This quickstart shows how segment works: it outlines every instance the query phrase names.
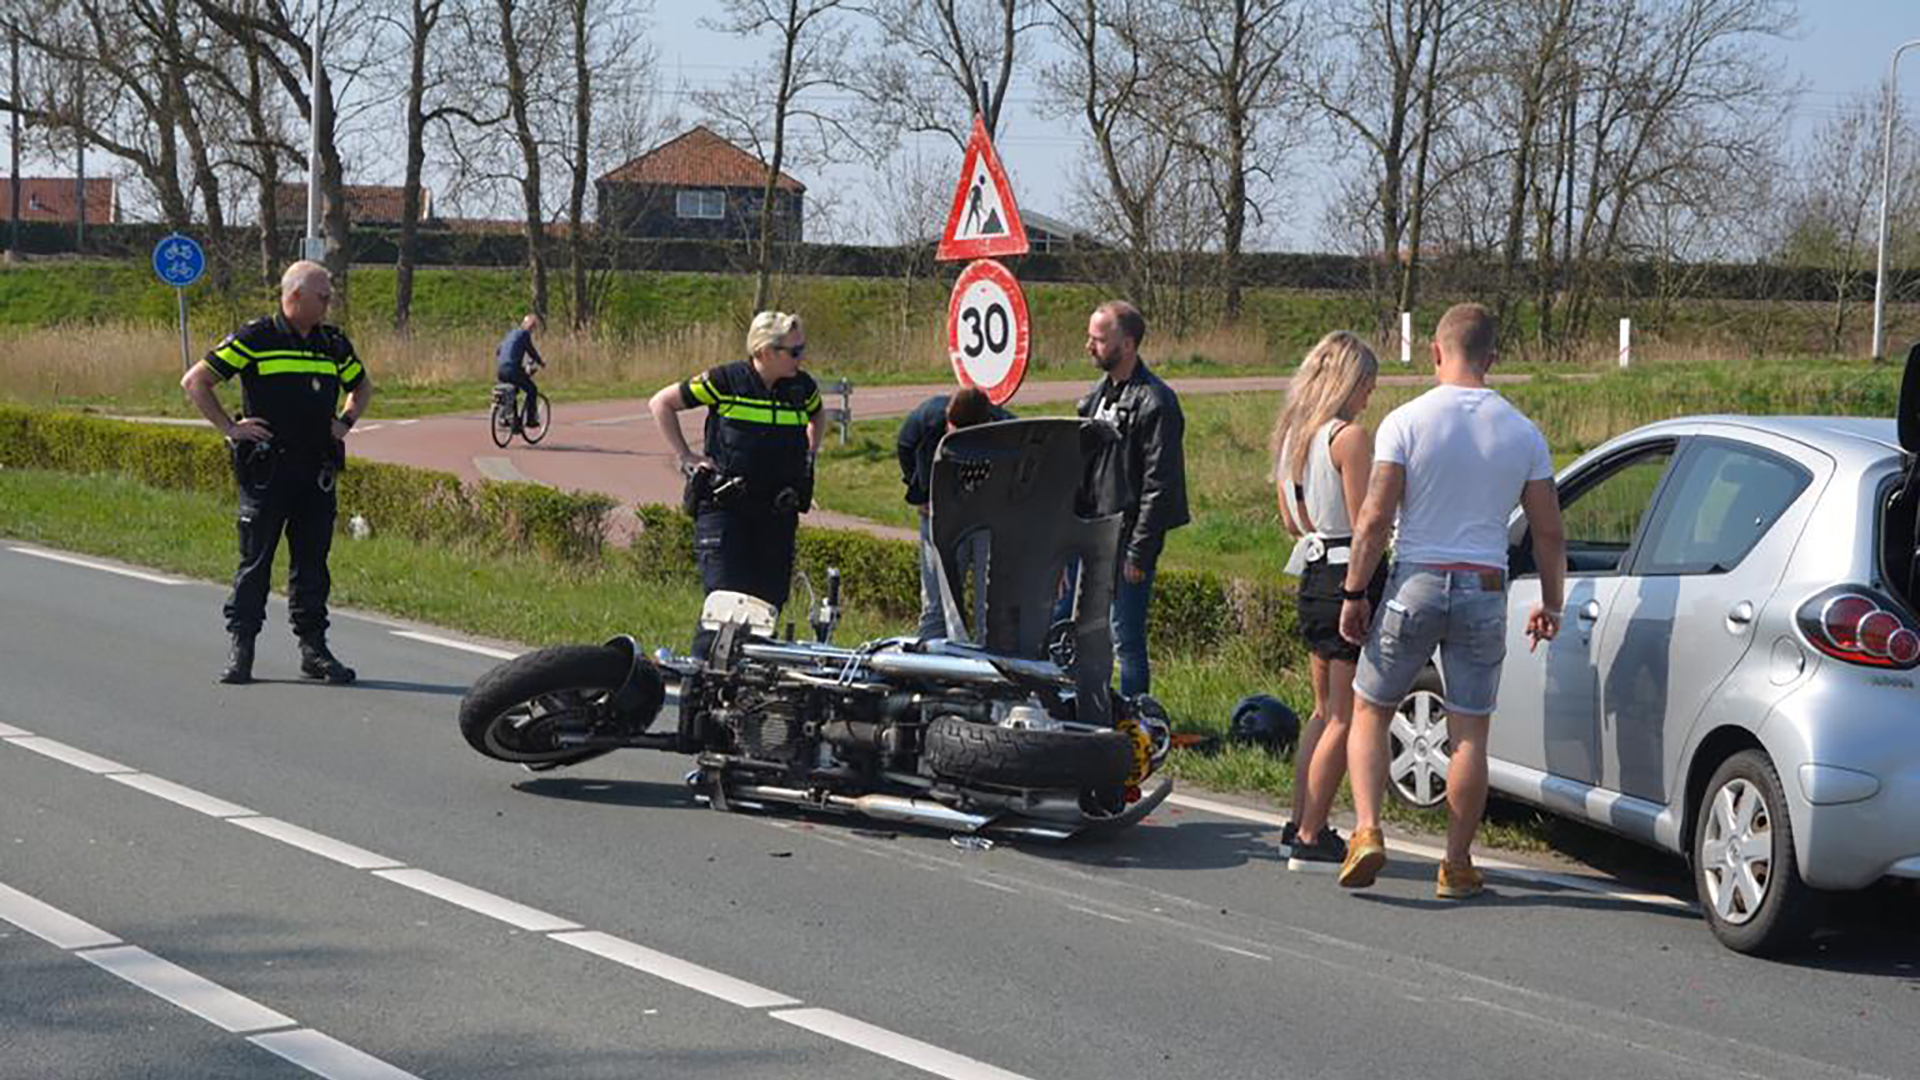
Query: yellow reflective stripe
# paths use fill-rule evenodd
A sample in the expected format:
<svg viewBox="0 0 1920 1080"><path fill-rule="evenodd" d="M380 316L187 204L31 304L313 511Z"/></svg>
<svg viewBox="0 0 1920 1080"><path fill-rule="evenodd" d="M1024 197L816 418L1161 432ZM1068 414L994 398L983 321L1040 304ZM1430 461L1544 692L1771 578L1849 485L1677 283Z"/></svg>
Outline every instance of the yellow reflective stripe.
<svg viewBox="0 0 1920 1080"><path fill-rule="evenodd" d="M712 406L720 401L721 397L711 386L703 375L689 380L687 386L697 404Z"/></svg>
<svg viewBox="0 0 1920 1080"><path fill-rule="evenodd" d="M342 383L351 383L362 374L362 365L357 360L350 360L346 367L342 368L339 373Z"/></svg>
<svg viewBox="0 0 1920 1080"><path fill-rule="evenodd" d="M271 359L258 361L256 368L261 376L298 373L328 375L339 375L339 370L333 360L297 359Z"/></svg>
<svg viewBox="0 0 1920 1080"><path fill-rule="evenodd" d="M738 401L724 401L714 407L722 417L742 422L778 426L805 426L809 420L805 414L791 408L770 407Z"/></svg>
<svg viewBox="0 0 1920 1080"><path fill-rule="evenodd" d="M228 342L226 347L230 348L245 356L258 359L258 355L242 344L238 339L233 339Z"/></svg>
<svg viewBox="0 0 1920 1080"><path fill-rule="evenodd" d="M242 351L238 349L236 343L228 342L215 349L214 356L233 369L238 370L246 367L251 361Z"/></svg>
<svg viewBox="0 0 1920 1080"><path fill-rule="evenodd" d="M820 395L817 391L809 397L804 406L804 411L810 415L820 409L822 405L822 400Z"/></svg>

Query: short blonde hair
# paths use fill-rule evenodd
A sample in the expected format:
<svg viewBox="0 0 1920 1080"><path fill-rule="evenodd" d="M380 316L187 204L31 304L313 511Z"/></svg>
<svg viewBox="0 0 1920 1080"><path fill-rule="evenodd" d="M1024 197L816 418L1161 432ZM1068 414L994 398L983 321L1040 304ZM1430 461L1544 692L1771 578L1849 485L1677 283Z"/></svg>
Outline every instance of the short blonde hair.
<svg viewBox="0 0 1920 1080"><path fill-rule="evenodd" d="M801 329L801 321L798 315L777 311L769 310L759 312L754 316L747 333L746 345L749 356L754 356L763 348L776 344L794 331Z"/></svg>

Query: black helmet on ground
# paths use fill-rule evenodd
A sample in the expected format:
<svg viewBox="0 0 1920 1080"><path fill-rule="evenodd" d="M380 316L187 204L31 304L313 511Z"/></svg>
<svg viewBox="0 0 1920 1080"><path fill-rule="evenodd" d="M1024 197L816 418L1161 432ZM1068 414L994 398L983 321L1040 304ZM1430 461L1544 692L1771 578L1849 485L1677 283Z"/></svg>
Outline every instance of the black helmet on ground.
<svg viewBox="0 0 1920 1080"><path fill-rule="evenodd" d="M1271 695L1262 694L1245 697L1235 707L1228 730L1229 742L1258 744L1271 753L1279 753L1294 746L1298 740L1300 725L1298 717L1287 705Z"/></svg>

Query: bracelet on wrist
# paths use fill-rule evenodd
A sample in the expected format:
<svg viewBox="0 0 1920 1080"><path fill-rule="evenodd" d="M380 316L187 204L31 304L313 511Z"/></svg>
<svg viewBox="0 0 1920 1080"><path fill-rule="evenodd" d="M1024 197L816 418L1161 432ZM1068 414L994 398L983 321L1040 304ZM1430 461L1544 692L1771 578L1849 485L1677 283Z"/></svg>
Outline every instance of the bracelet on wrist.
<svg viewBox="0 0 1920 1080"><path fill-rule="evenodd" d="M1343 586L1337 592L1338 597L1344 601L1359 601L1369 599L1366 589L1350 590Z"/></svg>

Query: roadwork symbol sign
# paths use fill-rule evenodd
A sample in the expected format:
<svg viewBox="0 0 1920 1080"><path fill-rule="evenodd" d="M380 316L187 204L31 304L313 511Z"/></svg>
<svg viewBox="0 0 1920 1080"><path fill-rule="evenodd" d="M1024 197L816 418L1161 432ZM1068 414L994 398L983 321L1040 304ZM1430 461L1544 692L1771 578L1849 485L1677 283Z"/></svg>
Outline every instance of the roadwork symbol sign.
<svg viewBox="0 0 1920 1080"><path fill-rule="evenodd" d="M1025 254L1030 248L1005 172L977 115L964 157L960 180L954 195L950 215L935 255L938 260L958 260Z"/></svg>
<svg viewBox="0 0 1920 1080"><path fill-rule="evenodd" d="M1010 399L1020 386L1026 370L1030 341L1028 312L1020 285L1005 266L988 258L970 263L957 278L950 299L947 335L950 357L959 384L981 387L996 406Z"/></svg>

